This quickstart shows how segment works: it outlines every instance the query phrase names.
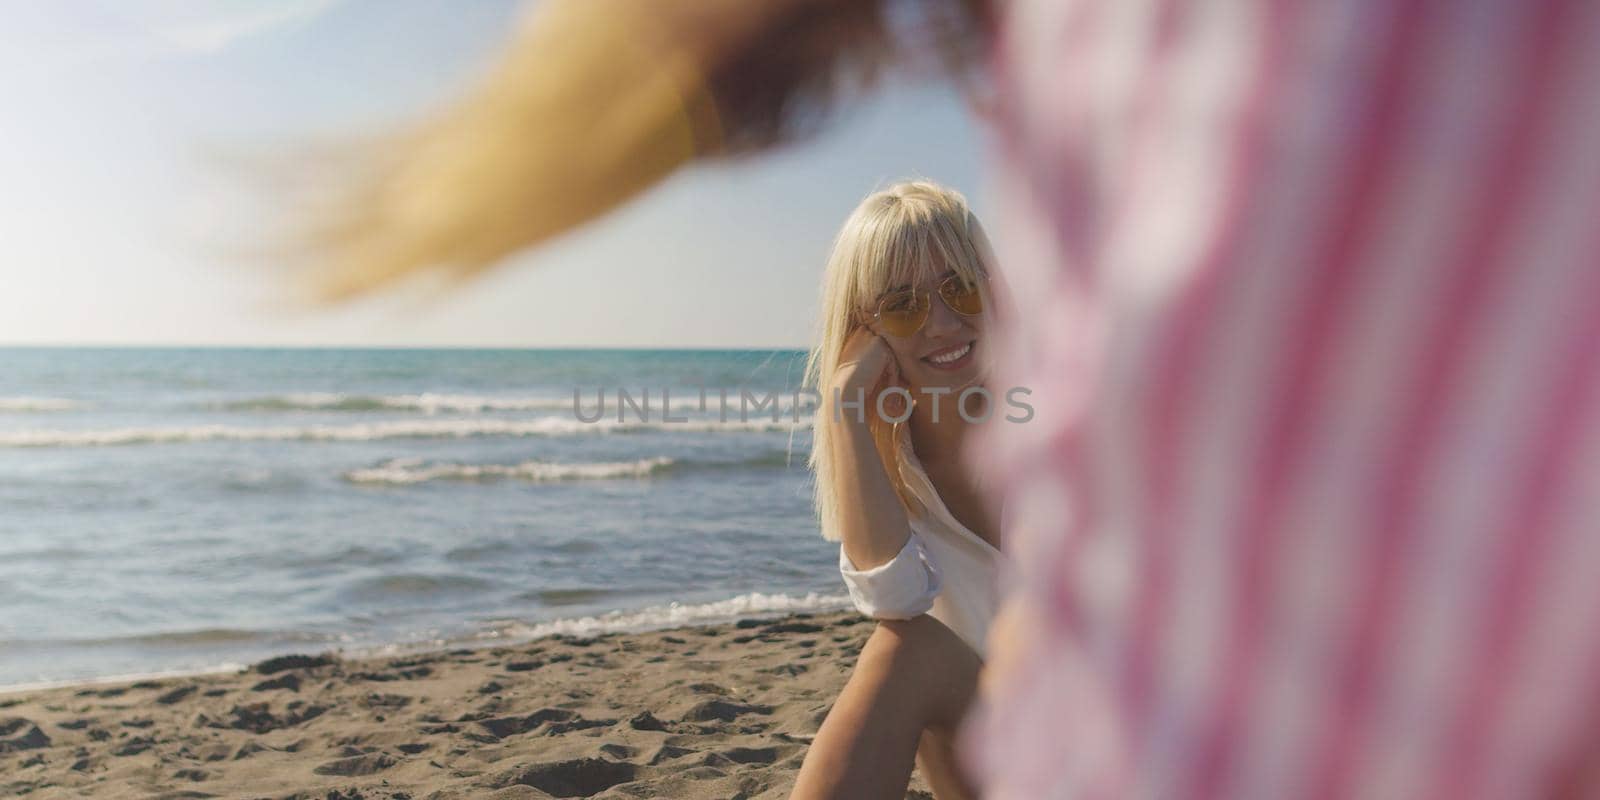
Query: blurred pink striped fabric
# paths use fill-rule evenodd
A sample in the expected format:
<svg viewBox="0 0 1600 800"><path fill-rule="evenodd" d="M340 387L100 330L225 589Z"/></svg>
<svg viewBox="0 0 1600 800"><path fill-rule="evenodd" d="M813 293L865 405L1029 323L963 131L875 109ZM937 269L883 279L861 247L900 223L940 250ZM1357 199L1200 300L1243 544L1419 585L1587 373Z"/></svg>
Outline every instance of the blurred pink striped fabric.
<svg viewBox="0 0 1600 800"><path fill-rule="evenodd" d="M1011 0L1001 29L992 130L1001 205L994 219L1008 293L1026 325L1005 329L998 384L1030 386L1039 416L1025 425L996 426L984 443L984 466L1006 475L1015 593L1000 620L981 702L963 732L971 767L991 800L1077 798L1506 798L1596 795L1574 783L1600 754L1600 3L1593 0L1206 0Z"/></svg>

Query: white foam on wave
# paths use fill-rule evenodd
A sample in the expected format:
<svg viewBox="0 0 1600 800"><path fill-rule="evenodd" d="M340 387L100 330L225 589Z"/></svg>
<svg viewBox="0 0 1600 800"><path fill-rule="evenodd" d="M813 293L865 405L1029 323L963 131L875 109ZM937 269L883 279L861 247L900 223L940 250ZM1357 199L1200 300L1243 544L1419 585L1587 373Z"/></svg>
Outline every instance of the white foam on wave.
<svg viewBox="0 0 1600 800"><path fill-rule="evenodd" d="M77 401L63 398L19 396L0 396L0 413L21 413L66 411L81 408L82 404Z"/></svg>
<svg viewBox="0 0 1600 800"><path fill-rule="evenodd" d="M665 457L655 457L633 461L583 463L564 463L529 461L513 464L426 463L419 459L394 459L374 467L349 471L343 476L354 484L409 485L438 480L479 480L508 478L539 482L596 479L642 478L671 466L675 460Z"/></svg>
<svg viewBox="0 0 1600 800"><path fill-rule="evenodd" d="M605 420L586 422L570 417L545 417L533 419L507 419L477 418L433 420L394 420L338 425L317 425L270 427L252 427L228 425L204 425L173 427L138 427L92 430L36 430L0 431L0 448L111 446L141 444L164 444L215 441L290 441L341 442L412 438L442 438L560 436L648 431L707 433L734 433L791 430L797 423L767 419L744 421L649 422ZM809 426L807 419L797 425Z"/></svg>
<svg viewBox="0 0 1600 800"><path fill-rule="evenodd" d="M415 394L381 395L320 392L301 392L244 398L220 404L224 409L247 411L415 411L427 414L565 410L575 409L574 399L569 396L491 396L424 392ZM739 392L735 391L722 398L715 392L707 393L703 406L697 393L679 394L670 407L673 414L717 415L725 404L728 416L737 417L743 407L749 416L759 416L758 404L766 400L776 405L780 416L793 417L798 409L803 415L811 413L817 405L816 398L801 394L796 403L787 393L780 397L756 392L753 400L742 404ZM636 391L632 400L648 406L655 415L664 412L665 401L659 393L651 393L648 402ZM592 392L582 391L575 407L592 414L600 399ZM620 401L608 390L604 400L605 408L613 415Z"/></svg>
<svg viewBox="0 0 1600 800"><path fill-rule="evenodd" d="M329 652L344 658L378 657L439 650L445 648L502 646L556 635L593 636L608 633L640 632L680 627L712 625L747 618L771 618L799 612L824 613L851 608L848 596L812 592L802 596L779 594L749 593L723 600L696 604L677 602L630 611L613 611L602 614L530 624L516 621L492 622L489 629L465 636L440 636L440 631L431 628L405 640L378 644L338 646L315 652ZM120 683L137 680L177 678L234 672L249 668L243 663L229 659L201 667L135 672L89 678L32 681L0 685L0 695L68 686L89 686ZM312 651L302 648L284 648L283 653ZM350 642L354 637L341 635L339 641Z"/></svg>
<svg viewBox="0 0 1600 800"><path fill-rule="evenodd" d="M571 399L544 396L488 396L436 393L381 395L306 392L250 398L227 403L224 407L237 410L324 411L360 411L393 410L418 411L426 414L483 412L488 411L530 411L567 409L573 406Z"/></svg>
<svg viewBox="0 0 1600 800"><path fill-rule="evenodd" d="M743 594L726 600L695 604L676 602L629 611L612 611L600 615L554 620L532 624L514 622L480 633L478 639L531 640L559 634L585 636L616 632L625 633L695 625L707 625L755 616L778 616L795 612L823 612L841 610L851 607L849 596L811 592L803 596L756 593Z"/></svg>
<svg viewBox="0 0 1600 800"><path fill-rule="evenodd" d="M136 681L194 677L205 675L236 673L247 668L246 664L228 661L201 667L166 670L122 673L95 677L29 681L0 685L0 695L39 691L67 687L88 687L132 682Z"/></svg>

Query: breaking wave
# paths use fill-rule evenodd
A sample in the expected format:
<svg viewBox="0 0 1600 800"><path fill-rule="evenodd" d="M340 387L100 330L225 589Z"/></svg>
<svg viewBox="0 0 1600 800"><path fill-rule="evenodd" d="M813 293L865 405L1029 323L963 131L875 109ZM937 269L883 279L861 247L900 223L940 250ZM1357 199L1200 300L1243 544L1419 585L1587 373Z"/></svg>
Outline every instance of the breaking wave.
<svg viewBox="0 0 1600 800"><path fill-rule="evenodd" d="M550 462L528 461L516 464L488 464L426 463L418 459L395 459L373 467L346 472L344 477L353 483L383 485L407 485L439 480L478 481L500 479L517 479L535 482L545 482L592 479L642 478L662 471L676 463L671 458L658 457L629 461L563 464Z"/></svg>
<svg viewBox="0 0 1600 800"><path fill-rule="evenodd" d="M67 411L82 408L83 404L77 401L63 398L16 396L0 396L0 413L23 413Z"/></svg>
<svg viewBox="0 0 1600 800"><path fill-rule="evenodd" d="M0 448L115 446L145 444L168 444L216 441L288 441L331 442L373 441L386 439L562 436L651 431L709 433L739 433L779 431L810 427L810 420L773 422L768 418L747 421L621 422L611 419L589 422L567 417L547 417L534 419L475 418L434 420L392 420L340 425L269 426L201 425L170 427L134 427L91 430L36 430L0 431Z"/></svg>
<svg viewBox="0 0 1600 800"><path fill-rule="evenodd" d="M571 398L543 397L488 396L430 393L386 395L324 393L296 393L247 398L219 404L221 409L232 411L339 411L360 412L383 411L415 411L427 414L484 412L489 411L528 411L569 409L573 406Z"/></svg>

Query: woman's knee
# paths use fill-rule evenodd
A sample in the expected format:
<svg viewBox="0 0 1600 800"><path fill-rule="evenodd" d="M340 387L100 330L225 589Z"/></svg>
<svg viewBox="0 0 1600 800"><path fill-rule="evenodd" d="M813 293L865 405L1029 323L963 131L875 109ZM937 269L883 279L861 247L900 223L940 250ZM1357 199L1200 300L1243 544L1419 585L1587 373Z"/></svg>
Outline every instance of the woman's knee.
<svg viewBox="0 0 1600 800"><path fill-rule="evenodd" d="M930 728L921 736L915 761L936 800L965 800L976 796L955 752L956 730L947 728Z"/></svg>

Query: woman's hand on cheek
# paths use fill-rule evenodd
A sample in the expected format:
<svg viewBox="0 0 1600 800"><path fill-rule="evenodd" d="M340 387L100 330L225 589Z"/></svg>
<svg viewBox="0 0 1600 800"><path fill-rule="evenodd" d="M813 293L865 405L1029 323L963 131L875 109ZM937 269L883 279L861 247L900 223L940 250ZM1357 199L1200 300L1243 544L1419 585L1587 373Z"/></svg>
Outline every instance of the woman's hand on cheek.
<svg viewBox="0 0 1600 800"><path fill-rule="evenodd" d="M879 407L877 398L882 397L882 416L887 418L885 422L902 419L909 411L910 388L905 380L896 357L891 350L889 355L888 364L877 384L869 394L869 398L875 404L869 409L869 413L877 413ZM883 394L892 388L898 388L905 391Z"/></svg>
<svg viewBox="0 0 1600 800"><path fill-rule="evenodd" d="M839 393L844 401L852 402L860 398L863 403L861 416L877 417L877 397L894 386L910 392L894 353L885 338L866 327L860 327L847 339L832 385L833 390ZM884 397L883 416L898 418L904 415L908 409L906 395L896 392ZM845 414L846 417L855 418L856 414Z"/></svg>

